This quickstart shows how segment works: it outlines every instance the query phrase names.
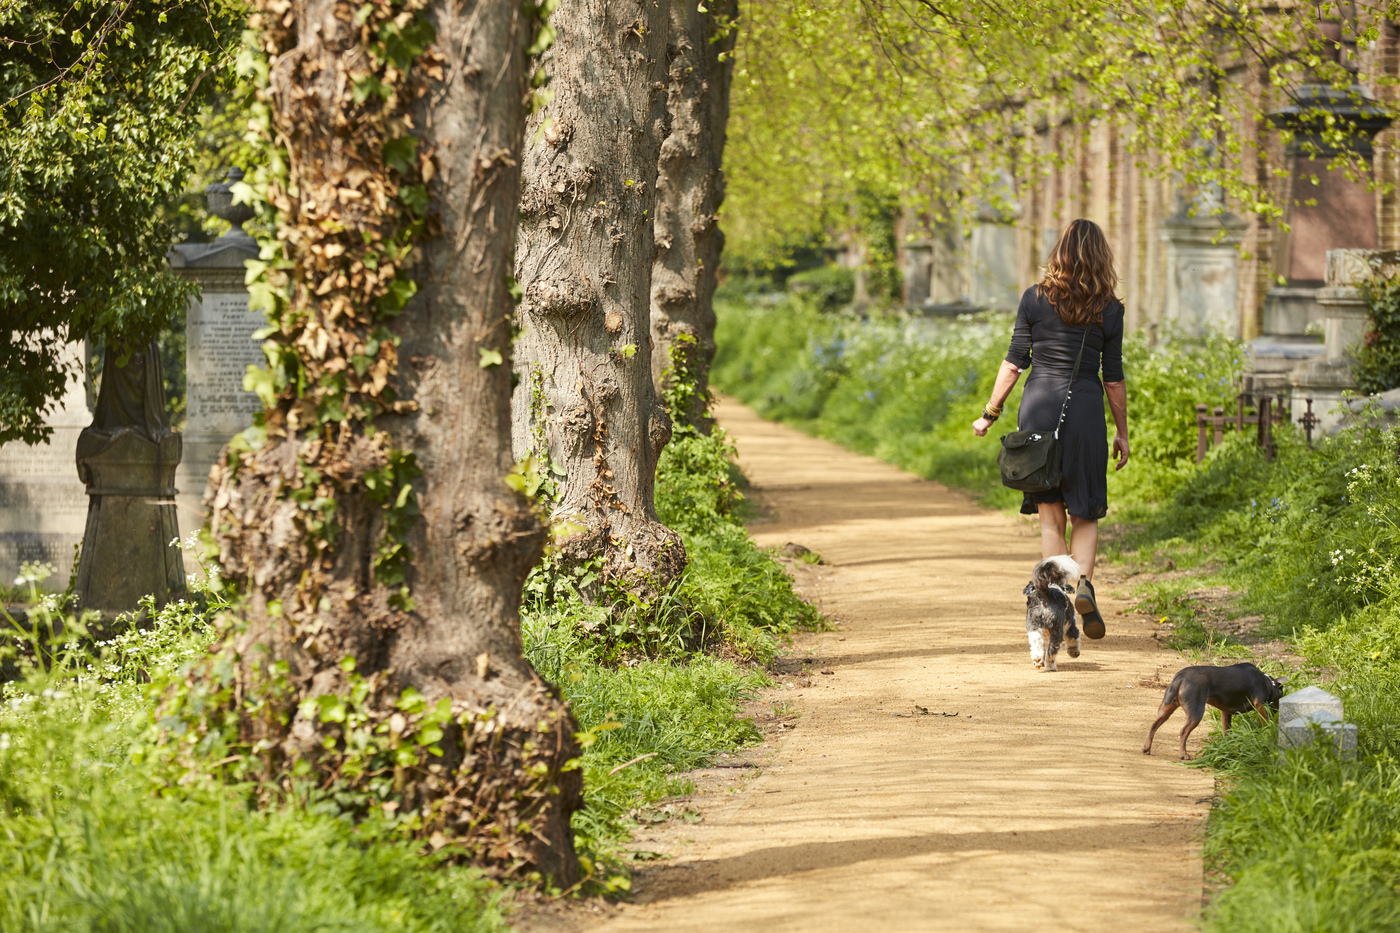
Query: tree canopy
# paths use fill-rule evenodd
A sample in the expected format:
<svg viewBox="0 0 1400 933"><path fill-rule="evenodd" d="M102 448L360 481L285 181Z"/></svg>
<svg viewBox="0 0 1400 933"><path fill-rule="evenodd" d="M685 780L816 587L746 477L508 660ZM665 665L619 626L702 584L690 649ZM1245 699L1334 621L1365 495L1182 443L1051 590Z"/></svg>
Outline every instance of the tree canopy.
<svg viewBox="0 0 1400 933"><path fill-rule="evenodd" d="M1178 173L1186 184L1218 186L1245 209L1270 215L1279 212L1254 164L1254 132L1266 119L1259 101L1241 86L1247 76L1281 103L1302 83L1350 87L1364 51L1395 12L1393 3L1262 6L1190 0L1093 0L1069 5L1053 0L950 0L834 0L755 0L745 5L736 55L726 227L732 249L765 256L816 236L854 211L862 190L887 195L937 191L952 205L995 195L1006 170L1020 175L1048 167L1064 156L1041 144L1037 135L1049 126L1113 119L1130 129L1129 145L1134 154L1160 153L1160 170ZM1384 75L1362 75L1374 83L1386 82ZM1327 132L1342 133L1346 128L1329 122Z"/></svg>
<svg viewBox="0 0 1400 933"><path fill-rule="evenodd" d="M8 334L0 343L0 440L42 441L49 436L44 415L72 375L62 356L64 342L91 336L118 346L133 346L152 339L186 303L189 287L169 271L165 256L174 238L162 208L182 193L195 160L194 147L205 103L225 84L242 16L234 0L124 0L3 0L0 5L0 314Z"/></svg>

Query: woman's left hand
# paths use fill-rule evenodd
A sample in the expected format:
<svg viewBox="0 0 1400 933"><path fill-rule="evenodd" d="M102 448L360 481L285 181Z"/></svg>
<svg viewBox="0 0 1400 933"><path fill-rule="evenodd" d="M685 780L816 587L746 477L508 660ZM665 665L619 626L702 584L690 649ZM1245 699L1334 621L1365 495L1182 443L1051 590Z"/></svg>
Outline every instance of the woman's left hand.
<svg viewBox="0 0 1400 933"><path fill-rule="evenodd" d="M973 424L973 430L975 435L980 437L986 435L988 430L993 422L983 417L979 417Z"/></svg>
<svg viewBox="0 0 1400 933"><path fill-rule="evenodd" d="M1114 470L1121 470L1126 464L1130 457L1130 449L1127 437L1123 434L1116 434L1112 443L1112 454L1118 459Z"/></svg>

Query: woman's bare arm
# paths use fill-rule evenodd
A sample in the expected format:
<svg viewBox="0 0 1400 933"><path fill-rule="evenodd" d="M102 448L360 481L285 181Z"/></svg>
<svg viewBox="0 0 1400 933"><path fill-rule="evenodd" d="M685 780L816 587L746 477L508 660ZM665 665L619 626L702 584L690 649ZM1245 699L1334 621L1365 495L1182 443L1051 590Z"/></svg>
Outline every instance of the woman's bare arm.
<svg viewBox="0 0 1400 933"><path fill-rule="evenodd" d="M1021 369L1006 361L1002 361L987 408L997 408L1003 406L1017 382L1021 373ZM980 416L973 424L974 433L978 436L985 436L992 422Z"/></svg>
<svg viewBox="0 0 1400 933"><path fill-rule="evenodd" d="M1115 469L1122 469L1126 464L1130 455L1128 436L1126 382L1104 382L1104 390L1116 428L1116 434L1112 446L1113 455L1117 458Z"/></svg>

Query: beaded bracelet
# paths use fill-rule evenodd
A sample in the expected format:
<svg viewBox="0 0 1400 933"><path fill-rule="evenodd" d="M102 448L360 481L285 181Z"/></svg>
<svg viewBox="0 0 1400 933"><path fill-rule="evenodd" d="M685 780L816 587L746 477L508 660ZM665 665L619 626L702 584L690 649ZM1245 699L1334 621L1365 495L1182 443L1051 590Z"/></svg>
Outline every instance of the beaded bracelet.
<svg viewBox="0 0 1400 933"><path fill-rule="evenodd" d="M982 415L983 419L989 422L995 422L1000 416L1000 412L993 413L989 410L984 408Z"/></svg>

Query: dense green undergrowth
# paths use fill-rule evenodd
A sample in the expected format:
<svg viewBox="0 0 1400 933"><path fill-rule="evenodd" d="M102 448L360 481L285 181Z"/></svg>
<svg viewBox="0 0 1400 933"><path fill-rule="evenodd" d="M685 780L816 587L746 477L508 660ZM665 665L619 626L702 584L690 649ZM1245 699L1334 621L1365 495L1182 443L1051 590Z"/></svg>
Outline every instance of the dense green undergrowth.
<svg viewBox="0 0 1400 933"><path fill-rule="evenodd" d="M1209 822L1205 857L1222 884L1208 906L1203 923L1219 933L1400 930L1400 566L1400 441L1395 430L1371 422L1308 446L1292 427L1279 428L1277 458L1267 462L1251 436L1232 433L1196 465L1195 404L1234 408L1233 379L1243 360L1241 346L1220 337L1196 343L1175 339L1155 349L1131 337L1125 344L1133 460L1121 474L1110 471L1109 556L1144 569L1172 569L1139 591L1144 606L1173 624L1171 643L1202 663L1253 658L1251 649L1208 623L1202 587L1226 585L1237 599L1227 612L1261 618L1260 636L1285 639L1302 664L1258 663L1290 678L1290 690L1318 681L1342 697L1360 735L1360 755L1350 762L1318 749L1279 761L1273 724L1240 715L1228 735L1212 735L1198 763L1216 770L1224 793ZM766 415L962 489L997 507L1016 503L997 481L994 440L975 441L968 426L984 403L1009 333L1010 319L983 317L916 325L898 316L863 320L827 311L802 295L743 296L732 288L721 305L716 384Z"/></svg>
<svg viewBox="0 0 1400 933"><path fill-rule="evenodd" d="M59 612L60 599L38 593L39 569L23 582L30 604L27 620L9 619L4 705L0 709L0 928L9 933L150 933L300 933L304 931L490 931L506 929L502 891L477 872L404 840L375 818L354 822L332 796L303 787L270 807L257 808L255 789L173 771L165 747L181 738L165 730L158 708L167 685L209 648L222 602L195 575L195 598L152 611L145 625L119 624L111 637L86 634L81 621ZM623 847L635 821L668 818L652 804L689 789L681 772L760 738L740 706L768 682L762 667L787 633L822 623L771 555L758 549L741 527L741 482L726 435L681 427L657 470L659 516L682 534L691 563L675 589L650 607L592 590L576 571L565 575L548 559L529 581L522 617L522 646L537 670L561 687L579 723L586 805L574 818L578 848L591 890L616 891L627 887Z"/></svg>

